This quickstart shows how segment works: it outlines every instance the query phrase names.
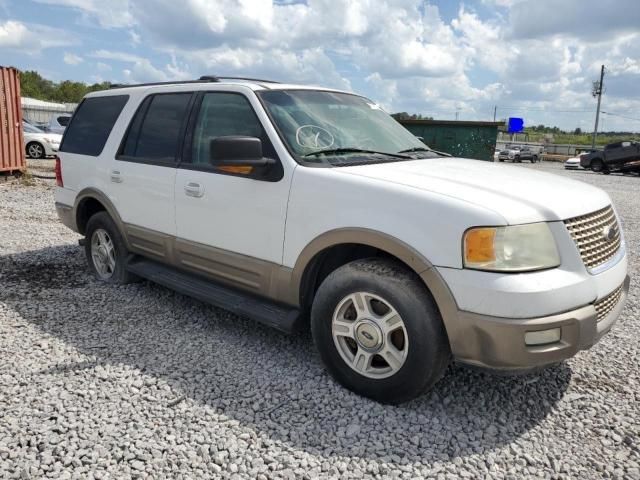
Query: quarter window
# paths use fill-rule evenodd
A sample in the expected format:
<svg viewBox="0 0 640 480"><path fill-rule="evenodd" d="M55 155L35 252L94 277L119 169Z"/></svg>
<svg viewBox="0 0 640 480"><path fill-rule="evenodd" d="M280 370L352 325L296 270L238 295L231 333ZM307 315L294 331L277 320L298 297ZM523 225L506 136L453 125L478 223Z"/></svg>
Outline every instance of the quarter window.
<svg viewBox="0 0 640 480"><path fill-rule="evenodd" d="M96 156L100 155L115 123L130 96L126 95L117 95L86 98L80 105L74 114L65 132L60 151L91 156Z"/></svg>

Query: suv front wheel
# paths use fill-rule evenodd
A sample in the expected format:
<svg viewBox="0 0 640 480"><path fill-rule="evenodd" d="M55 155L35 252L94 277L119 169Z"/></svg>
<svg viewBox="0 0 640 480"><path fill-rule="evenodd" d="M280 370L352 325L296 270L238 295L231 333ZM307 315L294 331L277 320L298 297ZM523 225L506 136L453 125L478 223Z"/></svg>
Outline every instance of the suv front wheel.
<svg viewBox="0 0 640 480"><path fill-rule="evenodd" d="M414 398L432 387L443 375L450 358L448 341L440 315L429 293L416 275L392 261L374 258L350 262L333 272L322 282L314 300L311 313L311 324L314 341L322 359L331 375L340 383L352 391L384 403L400 403Z"/></svg>
<svg viewBox="0 0 640 480"><path fill-rule="evenodd" d="M103 211L95 214L88 221L86 231L85 252L90 269L98 279L108 283L117 284L128 284L138 279L126 270L126 261L128 254L124 241L118 229L108 213Z"/></svg>

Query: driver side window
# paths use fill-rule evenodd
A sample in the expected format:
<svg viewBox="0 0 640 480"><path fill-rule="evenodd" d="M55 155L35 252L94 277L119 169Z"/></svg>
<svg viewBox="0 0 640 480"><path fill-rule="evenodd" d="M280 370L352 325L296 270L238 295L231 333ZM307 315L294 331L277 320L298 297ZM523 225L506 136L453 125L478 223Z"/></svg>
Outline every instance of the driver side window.
<svg viewBox="0 0 640 480"><path fill-rule="evenodd" d="M211 140L224 136L247 136L261 138L264 156L274 158L275 153L261 124L248 100L240 94L219 92L217 93L206 93L203 97L194 129L192 151L192 163L196 165L210 165L210 150Z"/></svg>

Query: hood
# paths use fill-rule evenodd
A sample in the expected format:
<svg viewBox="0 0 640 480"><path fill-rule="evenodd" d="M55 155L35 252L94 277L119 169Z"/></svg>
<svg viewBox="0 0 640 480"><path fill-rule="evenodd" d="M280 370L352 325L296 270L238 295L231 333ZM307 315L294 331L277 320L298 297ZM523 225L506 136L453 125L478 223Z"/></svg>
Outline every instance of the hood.
<svg viewBox="0 0 640 480"><path fill-rule="evenodd" d="M336 172L404 185L407 187L452 197L496 212L510 224L563 220L595 211L612 203L605 191L582 182L520 166L499 164L483 161L450 157L334 168Z"/></svg>
<svg viewBox="0 0 640 480"><path fill-rule="evenodd" d="M47 134L42 135L53 143L60 143L62 138L62 135L53 133L45 133Z"/></svg>
<svg viewBox="0 0 640 480"><path fill-rule="evenodd" d="M25 132L24 135L25 138L34 139L47 140L51 142L51 143L55 143L59 144L61 141L62 135L53 133L37 132L39 133L31 133Z"/></svg>

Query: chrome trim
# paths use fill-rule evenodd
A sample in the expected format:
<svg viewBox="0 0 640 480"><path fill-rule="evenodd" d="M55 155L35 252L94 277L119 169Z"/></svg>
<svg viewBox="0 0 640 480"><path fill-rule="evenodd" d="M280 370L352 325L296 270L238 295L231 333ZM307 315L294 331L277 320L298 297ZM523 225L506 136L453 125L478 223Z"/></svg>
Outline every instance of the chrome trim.
<svg viewBox="0 0 640 480"><path fill-rule="evenodd" d="M610 267L616 263L616 259L624 249L622 229L618 216L613 206L609 205L596 211L564 220L564 224L578 251L587 270L592 274L596 274ZM602 236L611 231L615 232L611 239Z"/></svg>

